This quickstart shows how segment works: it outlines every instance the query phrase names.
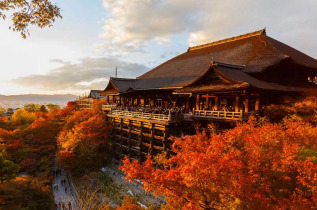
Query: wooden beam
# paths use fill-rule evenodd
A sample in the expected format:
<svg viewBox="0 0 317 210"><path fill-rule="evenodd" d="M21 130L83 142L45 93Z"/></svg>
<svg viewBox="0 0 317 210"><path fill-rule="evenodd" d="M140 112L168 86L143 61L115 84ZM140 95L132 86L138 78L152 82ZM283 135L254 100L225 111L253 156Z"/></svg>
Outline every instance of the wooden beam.
<svg viewBox="0 0 317 210"><path fill-rule="evenodd" d="M217 96L213 95L205 94L207 95L202 95L203 98L213 98Z"/></svg>

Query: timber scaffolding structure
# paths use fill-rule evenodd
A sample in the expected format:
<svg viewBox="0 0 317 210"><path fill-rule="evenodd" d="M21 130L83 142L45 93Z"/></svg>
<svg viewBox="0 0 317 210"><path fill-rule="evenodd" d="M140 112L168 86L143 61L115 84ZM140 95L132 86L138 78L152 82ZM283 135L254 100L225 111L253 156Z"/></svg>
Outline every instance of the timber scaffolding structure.
<svg viewBox="0 0 317 210"><path fill-rule="evenodd" d="M135 79L111 77L105 90L92 90L89 98L95 100L103 100L105 105L103 109L114 126L114 151L116 159L119 163L124 154L131 158L143 161L147 152L154 155L159 152L167 150L170 144L168 138L172 133L173 127L179 128L180 123L231 123L248 119L249 115L261 112L262 108L267 105L280 103L282 96L296 96L304 92L308 92L317 88L316 82L317 74L317 61L303 53L266 35L266 29L206 44L188 48L186 52L169 60ZM182 111L179 115L175 116L165 110L179 109L181 107ZM84 109L90 106L79 105ZM155 109L164 110L156 113Z"/></svg>
<svg viewBox="0 0 317 210"><path fill-rule="evenodd" d="M160 121L152 120L138 119L122 117L116 116L112 118L113 122L114 130L114 139L115 137L113 152L114 150L114 158L113 160L115 164L120 164L120 162L124 156L128 156L131 159L137 160L141 162L145 161L148 154L154 156L164 151L167 151L167 149L170 145L168 138L169 122Z"/></svg>

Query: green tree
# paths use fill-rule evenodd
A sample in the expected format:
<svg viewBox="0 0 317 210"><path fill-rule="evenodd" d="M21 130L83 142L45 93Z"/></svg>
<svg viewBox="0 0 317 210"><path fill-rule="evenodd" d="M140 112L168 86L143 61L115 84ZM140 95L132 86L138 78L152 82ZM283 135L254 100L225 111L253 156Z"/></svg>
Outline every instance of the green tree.
<svg viewBox="0 0 317 210"><path fill-rule="evenodd" d="M20 33L24 39L28 33L29 35L29 31L28 29L29 25L33 25L37 26L41 28L46 27L51 27L56 18L62 18L60 12L60 8L55 5L48 0L0 0L0 18L6 19L6 14L3 12L13 12L11 17L13 25L9 28Z"/></svg>
<svg viewBox="0 0 317 210"><path fill-rule="evenodd" d="M40 112L44 112L44 113L48 112L48 111L45 105L42 105L39 110Z"/></svg>
<svg viewBox="0 0 317 210"><path fill-rule="evenodd" d="M41 105L37 104L25 104L24 107L25 110L29 112L36 112L40 111Z"/></svg>
<svg viewBox="0 0 317 210"><path fill-rule="evenodd" d="M54 104L47 104L46 106L50 111L54 109L60 109L60 107L58 105Z"/></svg>
<svg viewBox="0 0 317 210"><path fill-rule="evenodd" d="M3 117L5 114L6 110L4 108L0 108L0 117Z"/></svg>
<svg viewBox="0 0 317 210"><path fill-rule="evenodd" d="M8 116L12 116L13 114L13 109L12 108L8 108L7 110L7 114Z"/></svg>
<svg viewBox="0 0 317 210"><path fill-rule="evenodd" d="M2 184L6 181L13 179L16 177L16 173L17 173L19 169L19 165L14 163L14 162L5 159L1 153L0 155L0 179Z"/></svg>

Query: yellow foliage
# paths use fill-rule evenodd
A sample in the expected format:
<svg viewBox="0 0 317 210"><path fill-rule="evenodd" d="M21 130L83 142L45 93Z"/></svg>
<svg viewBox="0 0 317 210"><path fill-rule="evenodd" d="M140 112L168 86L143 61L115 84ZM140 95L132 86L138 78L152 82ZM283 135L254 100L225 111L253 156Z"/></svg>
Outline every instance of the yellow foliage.
<svg viewBox="0 0 317 210"><path fill-rule="evenodd" d="M29 112L23 109L19 109L12 115L11 120L13 122L19 122L23 124L28 124L34 122L36 119L37 118L35 114L31 112Z"/></svg>

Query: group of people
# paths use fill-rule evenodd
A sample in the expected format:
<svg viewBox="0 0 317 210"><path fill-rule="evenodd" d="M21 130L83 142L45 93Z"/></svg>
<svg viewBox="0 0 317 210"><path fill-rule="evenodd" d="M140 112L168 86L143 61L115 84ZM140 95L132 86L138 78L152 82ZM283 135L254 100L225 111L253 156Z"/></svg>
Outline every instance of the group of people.
<svg viewBox="0 0 317 210"><path fill-rule="evenodd" d="M64 190L66 195L70 191L68 188L67 181L66 179L62 177L62 170L60 169L55 169L57 170L53 170L53 175L55 179L55 181L53 184L53 190L58 192L55 193L59 194L62 192L57 190L59 190L59 182L58 177L60 177L60 188L64 188L60 190ZM62 200L57 203L55 203L55 207L59 210L71 210L72 208L72 203L69 201L68 203Z"/></svg>
<svg viewBox="0 0 317 210"><path fill-rule="evenodd" d="M169 108L159 107L161 106L156 107L146 106L147 107L141 106L129 106L127 107L123 106L119 106L115 109L123 111L130 111L147 113L160 114L168 115L170 114L174 116L175 115L179 115L184 114L185 107L175 107Z"/></svg>
<svg viewBox="0 0 317 210"><path fill-rule="evenodd" d="M220 105L217 110L215 106L214 106L210 108L209 107L205 107L203 110L218 111L234 112L235 110L236 109L232 106Z"/></svg>
<svg viewBox="0 0 317 210"><path fill-rule="evenodd" d="M65 202L59 202L57 206L56 204L56 206L58 210L71 210L72 208L71 202L69 200L68 205L68 209L67 209L66 204Z"/></svg>
<svg viewBox="0 0 317 210"><path fill-rule="evenodd" d="M58 177L60 175L61 177L62 173L61 169L56 169L58 170L53 170L53 177Z"/></svg>

